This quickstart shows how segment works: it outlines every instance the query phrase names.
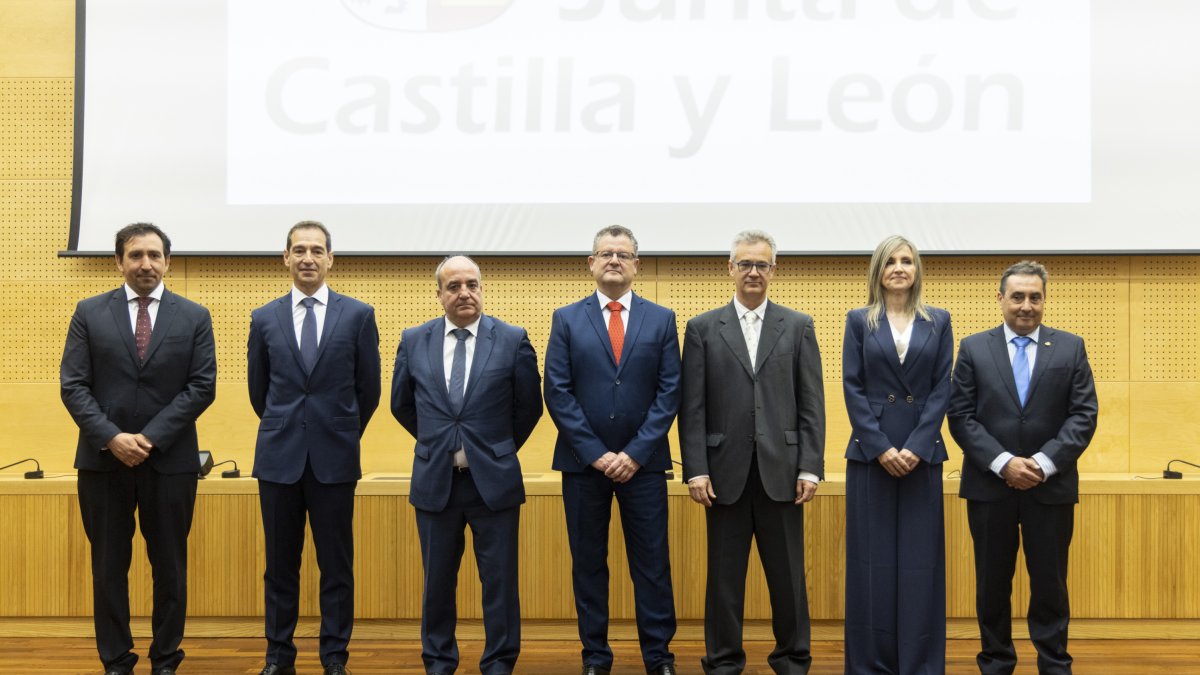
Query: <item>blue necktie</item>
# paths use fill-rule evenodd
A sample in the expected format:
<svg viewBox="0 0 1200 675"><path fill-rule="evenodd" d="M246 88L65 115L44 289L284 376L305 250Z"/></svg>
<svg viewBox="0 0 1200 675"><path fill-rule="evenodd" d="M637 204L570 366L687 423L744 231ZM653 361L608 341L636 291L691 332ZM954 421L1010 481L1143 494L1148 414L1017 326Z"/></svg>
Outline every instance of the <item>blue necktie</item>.
<svg viewBox="0 0 1200 675"><path fill-rule="evenodd" d="M1013 373L1020 402L1023 407L1026 402L1030 379L1030 374L1028 358L1026 352L1026 348L1033 340L1026 336L1016 336L1010 341L1017 347L1012 363Z"/></svg>
<svg viewBox="0 0 1200 675"><path fill-rule="evenodd" d="M461 412L464 400L466 361L466 340L470 333L467 329L459 328L450 330L457 340L453 356L448 394L452 412L457 415Z"/></svg>
<svg viewBox="0 0 1200 675"><path fill-rule="evenodd" d="M305 308L305 315L302 323L300 341L300 351L306 371L310 374L317 359L318 349L317 323L314 309L315 299L311 297L307 297L301 300Z"/></svg>

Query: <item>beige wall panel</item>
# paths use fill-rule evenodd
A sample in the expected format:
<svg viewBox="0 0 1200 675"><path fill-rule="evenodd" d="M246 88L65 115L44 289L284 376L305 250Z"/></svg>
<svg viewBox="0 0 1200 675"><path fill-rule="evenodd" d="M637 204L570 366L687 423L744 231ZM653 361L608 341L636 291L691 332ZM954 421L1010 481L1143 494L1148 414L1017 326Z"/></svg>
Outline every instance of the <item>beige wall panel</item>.
<svg viewBox="0 0 1200 675"><path fill-rule="evenodd" d="M71 178L73 146L73 78L4 77L0 81L0 180L62 180ZM0 22L0 31L7 33L7 24ZM0 38L0 45L7 41ZM5 61L0 55L0 64Z"/></svg>
<svg viewBox="0 0 1200 675"><path fill-rule="evenodd" d="M1117 472L1122 473L1135 470L1131 467L1130 429L1130 384L1126 382L1097 381L1096 385L1100 414L1096 432L1091 443L1078 462L1079 471L1087 473L1096 472Z"/></svg>
<svg viewBox="0 0 1200 675"><path fill-rule="evenodd" d="M62 587L60 573L70 565L66 532L59 523L66 523L71 497L63 495L49 495L33 499L18 495L0 495L0 529L3 533L4 545L0 547L0 582L5 587L0 597L0 616L65 616L69 614L68 596Z"/></svg>
<svg viewBox="0 0 1200 675"><path fill-rule="evenodd" d="M8 441L0 451L0 466L29 456L37 459L48 476L60 473L75 473L73 468L77 439L77 428L61 402L60 388L57 382L8 383L0 386L0 410L4 411L8 426ZM19 467L21 471L32 470L33 465Z"/></svg>
<svg viewBox="0 0 1200 675"><path fill-rule="evenodd" d="M1134 382L1130 383L1130 428L1131 464L1129 470L1159 476L1170 459L1184 459L1200 465L1200 452L1197 448L1197 440L1200 436L1200 382ZM1199 470L1183 465L1175 465L1174 469L1196 474Z"/></svg>
<svg viewBox="0 0 1200 675"><path fill-rule="evenodd" d="M72 78L74 74L75 0L2 0L0 4L0 78Z"/></svg>

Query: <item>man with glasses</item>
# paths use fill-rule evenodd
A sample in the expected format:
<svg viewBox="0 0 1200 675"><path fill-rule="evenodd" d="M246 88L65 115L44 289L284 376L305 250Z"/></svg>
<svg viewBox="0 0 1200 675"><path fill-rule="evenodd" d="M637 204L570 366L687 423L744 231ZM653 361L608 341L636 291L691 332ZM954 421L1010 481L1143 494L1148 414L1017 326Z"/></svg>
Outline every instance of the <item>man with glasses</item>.
<svg viewBox="0 0 1200 675"><path fill-rule="evenodd" d="M668 549L668 518L665 473L671 466L668 434L679 404L680 357L674 312L633 294L630 287L639 269L636 238L628 228L614 225L597 232L588 264L597 284L596 293L554 312L545 362L545 401L558 430L552 468L562 472L562 489L569 543L573 560L572 575L585 675L608 675L614 659L608 640L608 536L613 496L617 498L634 590L636 618L644 666L653 675L672 675L676 672L669 646L676 627Z"/></svg>
<svg viewBox="0 0 1200 675"><path fill-rule="evenodd" d="M775 648L767 659L775 674L806 674L811 666L809 620L804 567L803 504L812 500L823 472L825 423L822 370L813 321L809 316L767 301L767 290L774 273L777 247L770 234L750 229L734 237L728 268L736 287L731 303L688 321L683 349L682 392L679 429L684 476L692 499L706 507L708 549L703 670L710 675L730 675L744 672L746 661L742 637L746 577L751 539L755 539L769 589Z"/></svg>

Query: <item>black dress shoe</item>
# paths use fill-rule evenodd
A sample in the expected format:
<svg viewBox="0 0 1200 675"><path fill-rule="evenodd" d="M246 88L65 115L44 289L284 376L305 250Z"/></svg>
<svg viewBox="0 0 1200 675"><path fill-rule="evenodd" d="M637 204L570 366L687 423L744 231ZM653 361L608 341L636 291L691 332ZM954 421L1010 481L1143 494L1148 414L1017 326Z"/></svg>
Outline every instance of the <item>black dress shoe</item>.
<svg viewBox="0 0 1200 675"><path fill-rule="evenodd" d="M662 664L648 671L649 675L678 675L674 662Z"/></svg>
<svg viewBox="0 0 1200 675"><path fill-rule="evenodd" d="M110 669L105 671L105 675L129 675L131 674L127 671L116 669Z"/></svg>
<svg viewBox="0 0 1200 675"><path fill-rule="evenodd" d="M592 664L584 664L581 675L610 675L610 670L600 666Z"/></svg>
<svg viewBox="0 0 1200 675"><path fill-rule="evenodd" d="M344 664L332 664L324 666L324 675L352 675L350 671L346 668Z"/></svg>
<svg viewBox="0 0 1200 675"><path fill-rule="evenodd" d="M275 664L267 664L260 673L259 675L297 675L294 666L282 666Z"/></svg>
<svg viewBox="0 0 1200 675"><path fill-rule="evenodd" d="M176 675L176 670L172 667L165 667L153 670L152 671L152 675Z"/></svg>

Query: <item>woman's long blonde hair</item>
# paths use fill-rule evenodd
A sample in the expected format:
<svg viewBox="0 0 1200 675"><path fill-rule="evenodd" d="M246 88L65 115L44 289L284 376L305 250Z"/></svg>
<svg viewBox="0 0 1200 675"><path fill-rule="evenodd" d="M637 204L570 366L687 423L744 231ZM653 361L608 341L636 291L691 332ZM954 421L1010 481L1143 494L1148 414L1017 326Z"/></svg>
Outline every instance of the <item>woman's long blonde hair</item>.
<svg viewBox="0 0 1200 675"><path fill-rule="evenodd" d="M923 268L918 248L909 240L899 235L892 235L883 240L876 248L870 261L868 278L867 325L871 331L878 329L881 318L886 314L886 304L882 284L883 271L887 262L900 247L909 247L913 255L915 275L905 309L911 315L917 315L926 320L930 320L930 315L921 295Z"/></svg>

